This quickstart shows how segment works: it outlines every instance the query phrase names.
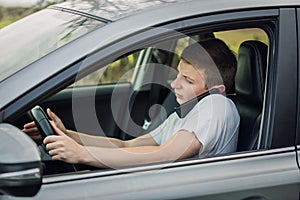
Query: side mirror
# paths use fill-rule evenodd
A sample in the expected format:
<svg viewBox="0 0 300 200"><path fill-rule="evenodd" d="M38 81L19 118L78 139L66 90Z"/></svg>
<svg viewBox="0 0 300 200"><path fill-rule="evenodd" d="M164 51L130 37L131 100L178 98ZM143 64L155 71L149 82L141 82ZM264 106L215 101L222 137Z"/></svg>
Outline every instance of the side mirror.
<svg viewBox="0 0 300 200"><path fill-rule="evenodd" d="M11 125L7 124L0 124L0 189L0 193L9 195L14 196L34 196L39 190L41 186L42 182L42 165L39 152L37 146L27 135L17 128Z"/></svg>

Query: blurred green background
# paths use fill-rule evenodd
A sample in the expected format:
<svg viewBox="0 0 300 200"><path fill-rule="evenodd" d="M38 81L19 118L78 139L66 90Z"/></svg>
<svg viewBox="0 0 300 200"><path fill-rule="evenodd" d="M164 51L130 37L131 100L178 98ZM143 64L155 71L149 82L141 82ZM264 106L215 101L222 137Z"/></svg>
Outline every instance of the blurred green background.
<svg viewBox="0 0 300 200"><path fill-rule="evenodd" d="M11 0L11 4L12 3L9 7L8 4L6 7L4 3L0 4L0 29L24 17L40 10L56 2L61 2L65 0L55 0L51 1L45 0L37 0L36 3L30 6L30 5L23 7L20 3L20 6L16 6L18 5L17 3L13 4L13 1ZM25 2L27 0L24 0L24 4ZM10 6L12 5L16 5L14 6Z"/></svg>
<svg viewBox="0 0 300 200"><path fill-rule="evenodd" d="M7 25L20 19L32 13L37 11L40 8L34 8L36 7L31 8L15 7L6 7L0 6L0 29Z"/></svg>

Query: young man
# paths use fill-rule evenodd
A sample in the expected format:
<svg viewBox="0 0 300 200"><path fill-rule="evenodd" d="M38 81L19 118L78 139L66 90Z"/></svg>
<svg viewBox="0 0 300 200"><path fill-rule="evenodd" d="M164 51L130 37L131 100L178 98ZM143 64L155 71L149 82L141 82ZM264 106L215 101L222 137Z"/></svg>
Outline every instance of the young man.
<svg viewBox="0 0 300 200"><path fill-rule="evenodd" d="M236 148L237 142L239 122L239 114L233 102L224 95L228 90L232 87L237 66L235 57L223 41L216 39L212 39L205 41L190 45L183 51L180 62L178 66L178 75L171 85L175 92L176 99L180 106L159 127L147 134L128 141L123 141L118 139L87 135L66 129L61 121L54 113L47 109L48 114L52 120L52 124L57 134L56 136L49 136L44 139L44 143L49 154L53 160L61 160L66 162L75 164L79 163L99 167L105 167L114 168L160 162L170 161L191 157L197 155L201 157L234 152ZM40 137L36 125L32 122L25 125L23 131L35 139Z"/></svg>

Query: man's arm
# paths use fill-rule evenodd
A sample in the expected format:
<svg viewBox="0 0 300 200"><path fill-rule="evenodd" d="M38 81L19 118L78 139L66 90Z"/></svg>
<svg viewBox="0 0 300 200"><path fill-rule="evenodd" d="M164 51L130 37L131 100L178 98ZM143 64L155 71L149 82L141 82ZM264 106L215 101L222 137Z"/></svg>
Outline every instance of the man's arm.
<svg viewBox="0 0 300 200"><path fill-rule="evenodd" d="M66 130L66 134L78 143L85 146L103 147L106 148L122 148L126 147L143 146L157 146L157 144L150 134L146 134L142 136L135 138L131 140L125 141L119 139L102 136L95 136L76 132L71 130Z"/></svg>
<svg viewBox="0 0 300 200"><path fill-rule="evenodd" d="M114 168L137 165L152 163L157 162L172 161L185 158L190 157L198 153L202 146L194 134L185 130L179 131L165 143L159 146L133 146L118 148L108 148L84 146L80 145L70 138L65 136L63 132L59 132L59 136L50 136L45 139L47 149L53 160L60 160L71 163L77 163L86 164L98 167L103 167ZM138 143L143 140L137 139ZM136 143L131 141L131 145ZM153 141L155 140L150 137Z"/></svg>
<svg viewBox="0 0 300 200"><path fill-rule="evenodd" d="M106 137L87 135L89 134L79 133L71 130L67 130L59 117L49 109L47 109L47 112L49 116L52 120L51 122L52 126L56 126L59 130L71 138L79 144L86 146L92 146L110 148L118 148L138 146L155 146L157 145L153 138L149 134L127 141L123 141L118 139ZM35 123L31 122L24 125L23 131L27 134L33 139L36 140L41 139L41 136L39 131ZM59 134L57 130L57 134Z"/></svg>
<svg viewBox="0 0 300 200"><path fill-rule="evenodd" d="M103 148L99 149L92 147L86 147L88 151L91 156L83 157L83 163L94 166L115 168L129 166L153 163L158 162L173 161L186 158L191 157L196 154L198 154L201 147L202 146L194 134L184 130L178 132L164 144L159 146L143 146L123 148L112 149L107 149Z"/></svg>

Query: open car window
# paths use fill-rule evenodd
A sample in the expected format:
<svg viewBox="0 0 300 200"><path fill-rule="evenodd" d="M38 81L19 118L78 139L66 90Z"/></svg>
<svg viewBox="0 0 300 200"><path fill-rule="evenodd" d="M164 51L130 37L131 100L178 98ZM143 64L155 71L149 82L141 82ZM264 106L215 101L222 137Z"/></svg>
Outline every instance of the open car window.
<svg viewBox="0 0 300 200"><path fill-rule="evenodd" d="M78 125L76 128L76 122L85 120L85 126L79 126L80 131L92 135L114 137L121 139L131 139L142 135L153 130L161 124L170 114L174 112L174 108L177 104L173 93L170 84L175 78L178 64L182 50L190 44L199 41L208 39L212 37L221 39L226 43L235 54L237 59L244 59L239 57L241 44L248 43L260 43L266 46L266 52L268 51L269 39L266 32L259 28L246 28L212 32L208 34L192 34L177 38L172 38L166 41L155 43L150 46L128 53L121 57L112 61L94 72L71 84L69 87L55 95L44 103L45 107L52 107L62 119L66 126L71 129L78 130ZM54 162L45 156L44 161L50 170L45 174L63 173L69 170L74 171L79 171L89 169L98 169L92 167L79 165L75 167L61 162ZM157 109L153 109L152 123L149 127L145 129L145 121L148 117L149 101L153 101L155 99L154 103L160 105ZM242 145L237 151L246 151L260 149L257 143L258 135L251 144L247 144L247 141L241 140ZM79 119L69 119L75 116L70 106L66 107L66 98L70 98L67 102L73 103L77 101L81 111L77 112L84 116ZM227 94L237 105L240 100L239 94L234 90ZM91 101L95 107L96 114L91 114L86 111L86 107ZM259 134L261 119L260 117L255 124L249 121L249 127L257 126L256 133ZM98 119L94 123L99 123L100 129L95 126L88 124L93 122L92 116ZM260 116L262 112L262 99L261 106L257 109ZM247 108L240 107L240 114L243 115L243 109L251 109ZM264 68L267 68L267 62L264 62ZM263 59L267 60L267 53ZM153 92L157 93L153 98ZM242 128L241 131L249 131ZM90 100L84 100L88 98L93 98ZM67 165L62 168L61 165ZM168 70L160 70L164 68ZM248 122L243 121L243 124Z"/></svg>

